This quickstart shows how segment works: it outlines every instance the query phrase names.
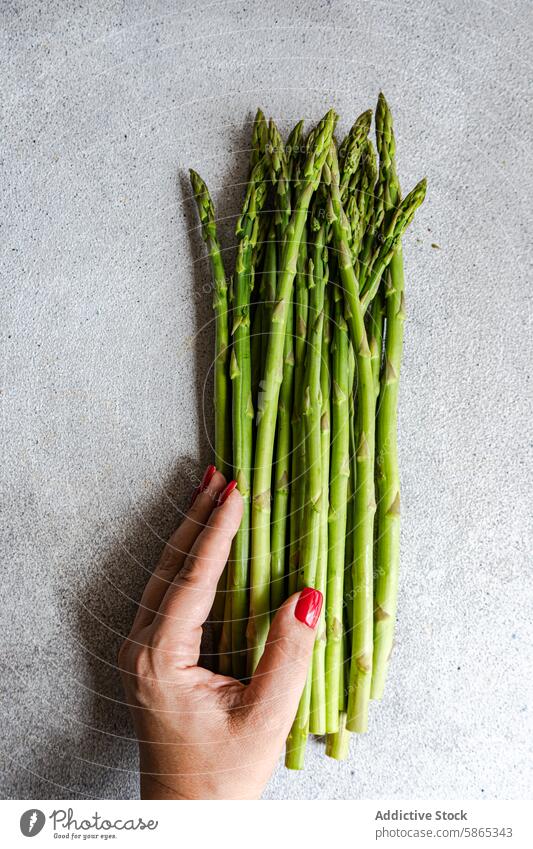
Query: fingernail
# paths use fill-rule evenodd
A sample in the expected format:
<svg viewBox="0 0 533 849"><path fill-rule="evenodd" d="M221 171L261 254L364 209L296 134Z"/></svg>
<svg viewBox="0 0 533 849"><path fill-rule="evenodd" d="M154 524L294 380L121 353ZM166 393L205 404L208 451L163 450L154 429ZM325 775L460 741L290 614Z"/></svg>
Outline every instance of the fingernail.
<svg viewBox="0 0 533 849"><path fill-rule="evenodd" d="M217 506L221 506L225 502L229 496L237 486L237 480L233 480L228 483L224 489L220 494L217 502Z"/></svg>
<svg viewBox="0 0 533 849"><path fill-rule="evenodd" d="M200 486L198 486L194 489L189 505L189 509L192 507L200 491Z"/></svg>
<svg viewBox="0 0 533 849"><path fill-rule="evenodd" d="M313 588L307 587L302 590L295 608L295 617L310 628L315 628L319 618L323 602L323 596L321 592Z"/></svg>
<svg viewBox="0 0 533 849"><path fill-rule="evenodd" d="M202 492L207 488L213 477L216 471L216 467L213 465L209 465L206 469L203 476L199 487L199 491Z"/></svg>

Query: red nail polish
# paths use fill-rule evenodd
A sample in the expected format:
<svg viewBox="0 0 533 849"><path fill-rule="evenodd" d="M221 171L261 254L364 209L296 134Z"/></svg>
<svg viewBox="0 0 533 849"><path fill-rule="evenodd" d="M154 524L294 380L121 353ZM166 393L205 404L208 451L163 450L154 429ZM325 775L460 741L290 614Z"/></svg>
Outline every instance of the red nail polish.
<svg viewBox="0 0 533 849"><path fill-rule="evenodd" d="M323 596L321 592L312 588L308 587L303 589L301 593L295 608L295 617L306 625L311 628L315 628L319 618L323 602Z"/></svg>
<svg viewBox="0 0 533 849"><path fill-rule="evenodd" d="M213 477L216 471L216 467L213 465L209 465L205 471L203 476L199 487L199 491L202 492L207 488Z"/></svg>
<svg viewBox="0 0 533 849"><path fill-rule="evenodd" d="M189 509L192 507L200 491L200 487L198 486L194 489L189 505Z"/></svg>
<svg viewBox="0 0 533 849"><path fill-rule="evenodd" d="M220 494L217 502L217 506L221 506L225 502L229 496L237 486L237 480L233 480L228 483L224 489Z"/></svg>

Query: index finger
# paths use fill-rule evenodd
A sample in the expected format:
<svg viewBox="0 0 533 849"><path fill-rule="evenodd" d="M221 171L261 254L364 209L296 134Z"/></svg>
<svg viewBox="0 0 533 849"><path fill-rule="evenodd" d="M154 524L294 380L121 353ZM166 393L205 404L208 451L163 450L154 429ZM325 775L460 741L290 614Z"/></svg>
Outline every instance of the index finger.
<svg viewBox="0 0 533 849"><path fill-rule="evenodd" d="M242 495L234 488L223 503L213 510L204 530L199 534L182 568L167 591L153 623L163 644L167 644L174 654L179 653L173 660L180 666L195 666L198 661L203 624L207 619L213 603L218 582L228 558L232 542L241 522L243 510Z"/></svg>
<svg viewBox="0 0 533 849"><path fill-rule="evenodd" d="M225 477L215 469L204 488L200 490L187 512L184 520L167 542L160 559L147 584L142 595L132 628L132 632L147 626L152 622L167 591L177 573L182 567L189 552L195 541L204 528L212 511L216 505L218 497L226 485ZM210 470L212 466L206 470L204 481Z"/></svg>

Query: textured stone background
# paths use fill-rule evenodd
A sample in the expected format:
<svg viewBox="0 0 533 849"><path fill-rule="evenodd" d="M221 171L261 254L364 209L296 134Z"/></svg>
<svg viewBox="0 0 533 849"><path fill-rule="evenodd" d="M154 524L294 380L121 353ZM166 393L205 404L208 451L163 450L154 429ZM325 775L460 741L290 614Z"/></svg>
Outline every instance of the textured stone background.
<svg viewBox="0 0 533 849"><path fill-rule="evenodd" d="M136 754L114 667L117 647L132 617L132 605L191 491L192 480L209 459L212 327L209 300L200 290L209 278L184 176L189 165L202 171L215 195L228 247L244 178L250 121L258 104L287 130L299 116L314 121L332 104L342 116L342 130L384 90L394 110L403 185L428 175L429 197L405 244L409 312L401 397L401 457L403 484L402 572L397 647L385 701L372 707L370 734L352 741L351 761L341 766L323 757L319 741L310 746L305 774L289 774L280 766L265 795L269 798L387 797L526 798L530 789L531 683L531 595L526 556L530 516L530 282L528 278L527 227L531 195L528 78L532 16L527 0L419 0L170 2L166 0L20 2L2 4L3 104L7 133L2 133L3 277L2 487L4 508L0 695L1 711L2 797L134 797L137 793Z"/></svg>

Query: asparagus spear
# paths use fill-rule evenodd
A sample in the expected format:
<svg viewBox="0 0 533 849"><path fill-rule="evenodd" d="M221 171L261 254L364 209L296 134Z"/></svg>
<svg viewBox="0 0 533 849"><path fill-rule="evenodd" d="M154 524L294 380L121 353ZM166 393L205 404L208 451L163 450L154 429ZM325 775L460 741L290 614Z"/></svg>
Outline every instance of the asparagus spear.
<svg viewBox="0 0 533 849"><path fill-rule="evenodd" d="M339 713L339 727L337 732L327 734L325 752L327 756L337 760L346 760L349 753L349 747L350 733L346 727L347 714L344 712Z"/></svg>
<svg viewBox="0 0 533 849"><path fill-rule="evenodd" d="M425 198L427 184L425 178L416 185L395 210L379 238L370 261L369 267L361 293L361 305L364 313L377 293L382 276L400 244L402 236L412 220L417 209Z"/></svg>
<svg viewBox="0 0 533 849"><path fill-rule="evenodd" d="M360 222L366 217L363 245L359 259L359 282L361 293L361 301L365 312L377 293L383 273L390 262L405 230L410 223L416 210L425 197L426 180L420 181L401 204L395 164L395 144L392 129L392 118L384 97L380 94L376 111L376 137L380 160L378 177L373 196L368 191L372 174L375 170L374 153L369 145L362 158L363 168L361 174L365 184L362 188L361 198L365 199L366 214ZM389 213L395 208L394 214Z"/></svg>
<svg viewBox="0 0 533 849"><path fill-rule="evenodd" d="M307 476L303 531L301 535L301 558L299 574L299 584L301 588L315 585L318 554L318 547L322 502L321 445L320 419L321 413L321 389L320 384L325 288L327 281L327 266L324 261L325 247L325 225L322 225L317 233L313 251L313 259L309 261L309 278L314 280L310 295L309 310L308 338L306 356L304 402L304 418Z"/></svg>
<svg viewBox="0 0 533 849"><path fill-rule="evenodd" d="M281 250L290 218L291 206L291 191L288 162L281 136L272 118L269 123L267 152L270 160L271 177L274 188L274 208L273 219L280 248L280 260L281 258Z"/></svg>
<svg viewBox="0 0 533 849"><path fill-rule="evenodd" d="M316 234L312 257L309 261L309 278L313 283L310 293L308 335L306 357L304 401L304 418L306 461L306 489L301 538L301 559L299 573L299 588L316 586L318 553L320 537L320 522L322 506L321 434L320 427L321 408L320 379L324 308L324 298L327 271L324 262L326 226L323 222ZM312 683L312 670L311 666L291 731L288 737L285 764L289 769L302 769L309 726L310 706Z"/></svg>
<svg viewBox="0 0 533 849"><path fill-rule="evenodd" d="M251 369L252 401L255 410L257 403L257 396L261 377L262 361L262 352L264 300L266 297L264 279L264 269L261 269L258 295L257 299L251 304L252 322L250 339Z"/></svg>
<svg viewBox="0 0 533 849"><path fill-rule="evenodd" d="M231 478L232 443L230 407L231 392L228 370L229 340L228 284L225 272L217 232L214 206L205 182L195 171L190 169L190 178L202 228L202 234L207 246L213 277L213 304L215 316L214 408L215 412L215 463L227 478ZM214 645L218 646L225 618L225 607L228 599L227 588L228 567L226 567L219 580L211 615ZM223 643L218 657L228 657L225 647Z"/></svg>
<svg viewBox="0 0 533 849"><path fill-rule="evenodd" d="M385 225L390 221L391 213L400 201L400 189L396 171L395 152L395 140L393 131L392 116L383 94L379 93L376 111L376 143L379 156L379 172L373 202L374 228L382 221ZM383 331L383 318L384 306L381 285L372 302L367 315L368 334L370 339L370 344L376 399L380 390L380 377L382 353ZM385 280L389 279L389 268L385 273ZM387 228L382 224L383 232Z"/></svg>
<svg viewBox="0 0 533 849"><path fill-rule="evenodd" d="M343 625L344 631L342 643L343 666L339 696L339 710L345 713L348 693L351 649L351 645L353 630L353 580L355 541L355 527L354 523L355 503L355 494L357 483L357 457L355 399L356 387L355 383L356 361L352 343L350 342L348 356L349 417L349 455L350 475L348 483L347 522L344 573L344 594ZM345 320L348 316L347 304L345 304Z"/></svg>
<svg viewBox="0 0 533 849"><path fill-rule="evenodd" d="M397 450L397 411L399 380L403 343L404 303L404 279L401 241L389 265L385 291L385 304L387 333L385 343L385 361L381 381L381 396L377 419L377 475L378 507L377 517L379 529L376 550L376 574L374 622L374 666L372 680L371 697L377 699L382 697L393 641L397 600L400 534L400 487ZM395 144L391 114L384 97L380 93L376 115L376 133L383 187L380 192L385 218L399 201L400 191L395 162Z"/></svg>
<svg viewBox="0 0 533 849"><path fill-rule="evenodd" d="M325 600L328 575L328 523L329 501L330 451L330 371L329 367L330 337L330 309L328 289L326 288L324 299L324 315L320 371L320 396L321 400L320 421L321 455L321 480L322 490L318 555L315 587L322 592ZM311 734L324 734L326 730L326 682L325 663L326 641L326 605L323 604L317 628L312 661L312 674L311 697L309 729Z"/></svg>
<svg viewBox="0 0 533 849"><path fill-rule="evenodd" d="M341 201L345 200L349 192L350 183L358 168L362 154L365 149L371 122L372 114L372 110L367 110L358 117L339 148L338 157L340 173L340 183Z"/></svg>
<svg viewBox="0 0 533 849"><path fill-rule="evenodd" d="M381 393L377 416L377 446L376 475L378 502L377 519L379 531L376 547L376 568L374 606L374 666L372 675L371 696L374 700L382 698L388 666L393 644L398 585L400 534L400 486L397 449L397 410L399 379L403 342L404 304L404 280L402 251L400 246L389 265L391 286L387 291L386 304L386 316L387 330L385 344L385 361L381 381Z"/></svg>
<svg viewBox="0 0 533 849"><path fill-rule="evenodd" d="M242 521L233 542L230 563L228 589L231 593L231 616L226 616L223 631L225 635L231 628L231 641L226 638L225 645L231 645L233 673L238 676L245 673L245 635L247 602L250 511L250 480L252 464L252 439L253 405L251 391L250 344L249 323L250 296L253 285L252 251L256 243L258 230L258 216L266 200L267 190L266 178L268 165L263 157L253 168L246 194L243 211L237 223L236 231L238 242L233 288L234 321L232 330L233 344L230 366L232 385L233 454L234 474L244 505Z"/></svg>
<svg viewBox="0 0 533 849"><path fill-rule="evenodd" d="M292 452L291 465L289 540L288 585L289 595L296 591L298 578L299 556L299 532L304 496L302 492L304 481L303 473L305 461L303 433L303 423L301 419L303 375L307 326L308 294L306 275L307 261L307 227L304 226L299 250L294 287L293 321L295 369L291 421ZM303 164L303 155L305 151L305 144L303 140L303 120L295 125L289 136L286 147L288 159L288 173L291 192L292 204L296 199L299 173Z"/></svg>
<svg viewBox="0 0 533 849"><path fill-rule="evenodd" d="M361 237L364 232L367 222L366 212L371 208L360 200L365 187L365 174L368 178L368 167L365 161L368 157L368 148L370 144L368 137L372 112L369 110L358 117L352 128L344 140L339 150L340 190L342 203L350 226L352 254L355 260L359 251Z"/></svg>
<svg viewBox="0 0 533 849"><path fill-rule="evenodd" d="M376 157L371 141L367 138L364 145L359 168L352 178L351 185L351 191L347 200L345 210L350 223L352 242L351 240L352 257L360 283L360 289L364 279L368 258L361 254L362 248L365 243L365 234L373 222L374 202L374 186L376 179ZM372 247L371 239L368 244L368 249Z"/></svg>
<svg viewBox="0 0 533 849"><path fill-rule="evenodd" d="M294 311L291 307L288 311L285 340L283 374L280 396L276 435L276 455L272 515L271 546L272 550L271 571L271 607L274 612L284 599L286 594L285 581L286 576L288 511L290 479L291 422L294 370L293 322ZM297 154L287 153L275 123L271 120L269 124L269 147L272 177L275 189L275 207L274 217L278 258L281 263L283 244L291 210L291 175L296 163ZM302 126L301 122L294 129L289 140L292 149L296 145ZM276 299L274 290L272 302Z"/></svg>
<svg viewBox="0 0 533 849"><path fill-rule="evenodd" d="M374 379L374 388L376 401L380 390L380 375L382 355L383 331L383 299L380 291L378 291L367 313L367 333L371 355L372 371Z"/></svg>
<svg viewBox="0 0 533 849"><path fill-rule="evenodd" d="M305 496L305 445L303 423L303 394L308 311L307 258L307 228L304 228L298 259L295 284L294 325L294 346L295 368L293 408L291 421L292 433L292 452L293 456L291 478L289 573L288 588L289 596L297 590L300 553L300 534Z"/></svg>
<svg viewBox="0 0 533 849"><path fill-rule="evenodd" d="M215 462L225 476L231 475L231 422L229 414L230 404L230 386L228 372L229 338L228 319L228 286L221 254L221 249L217 234L214 206L206 185L200 176L191 168L190 178L200 218L203 238L206 243L213 275L213 304L215 316L216 341L215 346L214 384L215 432Z"/></svg>
<svg viewBox="0 0 533 849"><path fill-rule="evenodd" d="M398 203L400 199L400 188L396 170L395 145L392 116L384 95L380 92L376 112L376 144L379 156L379 171L375 194L376 221L380 223Z"/></svg>
<svg viewBox="0 0 533 849"><path fill-rule="evenodd" d="M292 192L294 185L293 181L297 178L297 167L301 159L301 155L305 150L305 146L303 142L303 129L304 123L301 119L295 126L289 135L285 148L287 158L289 167L288 173L289 183Z"/></svg>
<svg viewBox="0 0 533 849"><path fill-rule="evenodd" d="M268 144L268 125L261 109L258 109L253 123L251 145L250 170L250 178L254 169L261 159L265 157ZM263 260L268 233L270 226L270 215L265 211L261 211L258 216L258 229L257 236L252 253L252 257L254 269L259 269Z"/></svg>
<svg viewBox="0 0 533 849"><path fill-rule="evenodd" d="M302 393L307 325L308 293L306 276L307 260L307 227L304 225L298 256L294 288L294 303L291 307L294 340L293 345L294 364L293 397L291 401L291 469L290 492L288 567L288 594L295 592L297 586L299 559L299 531L304 498L303 487L305 481L304 474L305 452L303 436L303 423L301 412L303 401ZM303 134L303 121L299 121L290 133L285 149L287 158L287 177L290 188L291 206L295 202L297 181L302 164L302 154L305 150L305 145L302 140Z"/></svg>
<svg viewBox="0 0 533 849"><path fill-rule="evenodd" d="M337 287L334 293L335 303L332 351L332 418L329 529L328 567L326 616L327 626L326 669L326 732L338 731L340 695L339 691L342 667L343 611L343 594L347 508L347 493L349 474L349 396L351 388L348 383L348 328L342 313L342 302L341 293Z"/></svg>
<svg viewBox="0 0 533 849"><path fill-rule="evenodd" d="M372 666L373 634L373 524L375 508L374 471L375 409L374 387L369 348L364 321L364 312L359 299L359 286L353 267L350 248L350 228L341 204L338 165L335 148L331 146L327 164L331 171L331 184L330 201L334 240L338 255L339 271L349 309L347 320L356 356L357 372L358 435L357 458L357 484L355 493L354 508L353 628L352 647L347 715L347 728L351 731L366 732Z"/></svg>
<svg viewBox="0 0 533 849"><path fill-rule="evenodd" d="M346 635L351 635L353 630L353 588L352 584L354 549L354 503L357 478L355 411L355 388L354 384L356 364L353 346L350 341L348 355L349 419L349 476L347 494L347 525L344 564L344 613L343 618L344 632L343 649L347 648ZM343 682L343 689L339 701L340 709L344 709L345 695ZM349 651L344 651L344 663L346 667L349 663ZM347 305L345 303L345 320L348 316Z"/></svg>
<svg viewBox="0 0 533 849"><path fill-rule="evenodd" d="M286 233L281 262L264 374L258 403L252 510L251 574L250 615L247 634L250 651L250 669L254 671L263 650L269 626L270 532L270 482L278 401L281 382L284 344L288 311L291 306L293 285L300 243L312 195L317 188L327 152L330 145L336 118L335 113L331 109L310 136L307 143L307 154L300 178L296 202Z"/></svg>
<svg viewBox="0 0 533 849"><path fill-rule="evenodd" d="M275 301L275 297L277 278L277 256L276 229L273 223L271 223L265 248L264 263L261 276L260 302L259 306L261 318L261 355L258 370L258 390L263 375L268 345L268 339L270 331L273 305Z"/></svg>
<svg viewBox="0 0 533 849"><path fill-rule="evenodd" d="M293 336L293 310L288 312L284 351L283 377L279 400L276 443L276 460L274 472L274 487L271 538L272 555L271 566L271 609L275 612L286 596L285 582L286 574L286 547L288 518L287 511L289 495L291 435L291 413L293 389L294 365Z"/></svg>
<svg viewBox="0 0 533 849"><path fill-rule="evenodd" d="M253 402L256 403L258 387L261 377L263 360L262 356L263 344L263 333L268 325L265 316L265 303L269 301L268 294L269 275L267 270L272 264L271 256L267 256L268 248L270 244L269 234L271 229L270 215L264 211L260 211L258 218L258 229L257 238L252 251L252 265L259 278L259 293L255 303L251 303L252 327L250 345L251 349L252 389ZM269 139L268 125L262 110L258 109L252 126L250 176L257 163L266 155Z"/></svg>
<svg viewBox="0 0 533 849"><path fill-rule="evenodd" d="M264 155L266 147L268 143L268 126L264 114L260 108L256 112L252 128L251 145L250 170L250 176L256 166Z"/></svg>
<svg viewBox="0 0 533 849"><path fill-rule="evenodd" d="M265 277L263 311L263 353L261 378L263 374L272 316L272 311L276 296L276 271L281 262L283 241L290 217L291 206L290 185L288 174L288 165L281 136L273 120L270 119L268 127L268 138L266 148L271 180L273 189L272 194L273 211L268 235L267 250L268 256L265 262Z"/></svg>

